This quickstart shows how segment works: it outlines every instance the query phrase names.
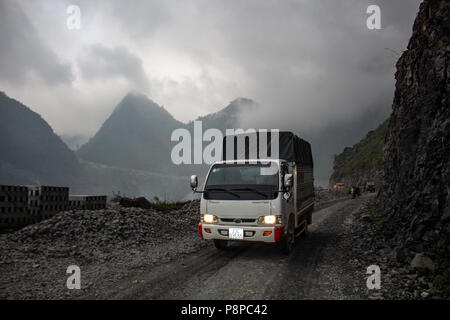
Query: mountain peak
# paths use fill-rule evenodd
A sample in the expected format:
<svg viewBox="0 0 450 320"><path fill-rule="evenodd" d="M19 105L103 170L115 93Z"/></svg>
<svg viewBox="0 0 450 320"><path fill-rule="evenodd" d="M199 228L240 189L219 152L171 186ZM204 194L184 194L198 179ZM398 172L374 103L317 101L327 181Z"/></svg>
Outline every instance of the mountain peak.
<svg viewBox="0 0 450 320"><path fill-rule="evenodd" d="M162 108L162 107L142 93L134 91L130 91L132 92L127 93L121 101L116 108L124 108L124 107L128 108L132 107L147 108L151 107L156 108L154 107Z"/></svg>
<svg viewBox="0 0 450 320"><path fill-rule="evenodd" d="M85 160L126 168L145 170L162 170L170 160L170 138L173 131L184 125L172 117L169 112L143 94L135 92L129 92L121 101L93 138L92 138L77 151L78 155ZM154 156L155 150L160 151Z"/></svg>
<svg viewBox="0 0 450 320"><path fill-rule="evenodd" d="M248 104L246 105L255 104L257 103L253 100L249 98L243 97L238 97L231 101L229 104L236 104L243 105Z"/></svg>
<svg viewBox="0 0 450 320"><path fill-rule="evenodd" d="M151 100L143 93L138 91L134 91L134 90L127 93L122 100L122 101L127 100Z"/></svg>
<svg viewBox="0 0 450 320"><path fill-rule="evenodd" d="M236 117L240 111L241 112L246 111L251 108L257 107L259 105L253 100L248 98L242 97L238 97L230 102L227 106L220 110L214 113L209 114L204 116L198 117L197 120L204 120L209 119L227 117L225 118L232 117Z"/></svg>
<svg viewBox="0 0 450 320"><path fill-rule="evenodd" d="M219 113L223 113L223 112L231 114L237 114L242 112L246 112L253 109L259 105L253 100L248 98L242 97L238 97L230 102L227 107L226 107L218 112Z"/></svg>

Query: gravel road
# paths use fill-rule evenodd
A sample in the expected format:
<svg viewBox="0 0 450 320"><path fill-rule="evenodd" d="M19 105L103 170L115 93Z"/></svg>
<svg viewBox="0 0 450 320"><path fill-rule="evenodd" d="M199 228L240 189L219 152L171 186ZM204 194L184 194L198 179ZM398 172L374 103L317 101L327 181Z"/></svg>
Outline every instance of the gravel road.
<svg viewBox="0 0 450 320"><path fill-rule="evenodd" d="M365 269L356 276L354 268L349 263L340 244L347 217L358 209L367 197L357 199L336 201L314 213L313 223L310 227L307 234L298 238L294 251L288 256L279 252L276 247L262 244L234 243L225 251L218 251L208 242L208 246L182 259L149 267L125 278L113 286L103 289L102 298L113 299L351 299L366 298L366 282Z"/></svg>
<svg viewBox="0 0 450 320"><path fill-rule="evenodd" d="M78 211L64 212L50 219L9 234L0 235L0 299L372 299L413 297L404 294L408 289L397 290L398 282L403 280L392 273L394 281L383 283L383 290L368 290L366 286L366 269L372 262L381 264L382 272L391 272L387 266L388 256L378 256L376 248L366 248L365 228L358 218L361 206L374 196L365 195L356 199L334 197L324 198L317 205L307 234L300 236L292 253L288 256L279 252L276 246L253 243L234 242L226 251L218 251L211 242L201 240L198 234L198 201L191 202L179 210L165 213L135 208L112 207L98 211ZM81 290L70 290L65 286L68 276L66 272L68 265L78 265L81 270ZM403 277L410 277L408 269Z"/></svg>

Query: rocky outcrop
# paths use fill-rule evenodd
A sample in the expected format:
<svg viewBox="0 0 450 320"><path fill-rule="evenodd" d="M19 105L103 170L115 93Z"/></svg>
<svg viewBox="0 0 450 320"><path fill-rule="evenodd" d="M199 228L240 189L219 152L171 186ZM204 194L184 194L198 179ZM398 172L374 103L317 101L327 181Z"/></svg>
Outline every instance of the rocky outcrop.
<svg viewBox="0 0 450 320"><path fill-rule="evenodd" d="M421 4L419 13L414 23L413 32L406 51L402 55L397 63L396 88L392 112L385 141L384 184L380 197L380 201L387 215L383 229L393 246L408 248L409 255L406 260L412 261L415 256L423 253L439 266L440 271L448 268L450 261L449 167L450 143L449 83L450 25L450 2L442 0L426 0Z"/></svg>

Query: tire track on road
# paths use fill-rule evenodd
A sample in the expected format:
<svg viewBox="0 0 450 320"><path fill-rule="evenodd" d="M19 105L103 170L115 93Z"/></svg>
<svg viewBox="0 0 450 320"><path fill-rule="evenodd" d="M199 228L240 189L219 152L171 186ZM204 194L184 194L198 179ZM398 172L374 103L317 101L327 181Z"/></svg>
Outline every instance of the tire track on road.
<svg viewBox="0 0 450 320"><path fill-rule="evenodd" d="M338 252L336 245L339 241L340 232L343 228L343 223L345 219L361 205L366 198L346 200L323 210L317 216L316 222L311 226L310 231L305 238L299 241L284 268L276 280L277 286L276 290L267 290L267 299L280 299L284 300L295 299L339 299L348 298L344 292L346 287L350 286L351 276L349 279L342 267L346 262L341 259L342 253ZM326 260L332 260L333 264L323 262Z"/></svg>
<svg viewBox="0 0 450 320"><path fill-rule="evenodd" d="M322 262L324 256L329 255L327 251L337 238L344 219L364 201L362 199L344 200L317 211L313 216L313 222L306 236L301 236L291 256L282 255L276 246L256 243L239 242L233 243L226 251L217 251L212 245L181 259L167 263L149 267L143 272L124 279L105 296L114 299L306 299L343 298L340 279L329 282L325 272L333 272L334 277L339 272ZM117 287L126 288L119 293Z"/></svg>
<svg viewBox="0 0 450 320"><path fill-rule="evenodd" d="M204 249L186 258L176 261L151 267L138 276L134 275L133 277L127 278L122 285L128 288L121 292L112 295L111 299L175 299L178 292L182 291L181 287L193 277L199 277L206 278L211 274L216 272L222 268L245 250L245 246L233 250L221 252L213 248Z"/></svg>

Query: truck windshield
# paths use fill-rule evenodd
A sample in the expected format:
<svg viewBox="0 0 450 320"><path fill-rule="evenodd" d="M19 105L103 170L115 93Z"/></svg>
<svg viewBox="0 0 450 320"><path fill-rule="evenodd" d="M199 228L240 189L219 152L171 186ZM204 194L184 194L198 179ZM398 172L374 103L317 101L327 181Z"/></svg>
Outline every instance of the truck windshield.
<svg viewBox="0 0 450 320"><path fill-rule="evenodd" d="M256 163L258 164L217 164L212 167L206 183L205 191L204 195L205 199L238 200L250 200L273 199L278 196L279 178L278 172L269 175L261 169L268 168L270 164Z"/></svg>

